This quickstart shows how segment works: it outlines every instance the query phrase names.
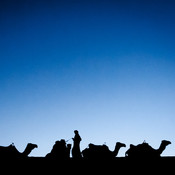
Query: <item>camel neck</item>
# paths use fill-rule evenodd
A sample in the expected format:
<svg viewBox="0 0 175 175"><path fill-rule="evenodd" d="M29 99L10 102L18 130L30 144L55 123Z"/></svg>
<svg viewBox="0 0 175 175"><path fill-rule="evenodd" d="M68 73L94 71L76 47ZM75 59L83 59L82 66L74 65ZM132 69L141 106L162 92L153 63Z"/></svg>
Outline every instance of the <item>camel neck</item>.
<svg viewBox="0 0 175 175"><path fill-rule="evenodd" d="M160 156L160 153L161 155L163 151L164 151L166 147L167 146L161 143L160 147L157 149L157 150Z"/></svg>
<svg viewBox="0 0 175 175"><path fill-rule="evenodd" d="M114 156L117 156L120 148L120 146L116 145L114 151L113 152Z"/></svg>
<svg viewBox="0 0 175 175"><path fill-rule="evenodd" d="M22 152L23 156L28 156L32 150L31 147L30 149L28 145L27 145L23 153Z"/></svg>

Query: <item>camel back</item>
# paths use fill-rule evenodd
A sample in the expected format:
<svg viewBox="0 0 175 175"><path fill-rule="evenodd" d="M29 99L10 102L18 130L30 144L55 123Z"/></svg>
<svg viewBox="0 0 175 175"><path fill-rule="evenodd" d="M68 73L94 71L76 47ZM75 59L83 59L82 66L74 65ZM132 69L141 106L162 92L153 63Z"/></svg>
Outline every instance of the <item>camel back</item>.
<svg viewBox="0 0 175 175"><path fill-rule="evenodd" d="M130 145L130 148L127 150L125 155L128 157L147 157L151 155L153 150L153 148L147 143L143 142L142 144L139 144L135 146L134 145Z"/></svg>

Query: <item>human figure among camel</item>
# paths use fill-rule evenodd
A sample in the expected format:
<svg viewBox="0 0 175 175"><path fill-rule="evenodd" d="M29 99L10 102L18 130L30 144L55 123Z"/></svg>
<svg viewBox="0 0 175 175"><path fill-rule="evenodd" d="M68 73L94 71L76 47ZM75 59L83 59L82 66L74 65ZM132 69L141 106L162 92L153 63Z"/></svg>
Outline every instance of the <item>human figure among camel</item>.
<svg viewBox="0 0 175 175"><path fill-rule="evenodd" d="M74 130L74 133L75 135L73 139L72 137L73 141L72 156L73 159L78 159L78 160L82 158L81 152L80 149L80 143L82 139L81 138L79 134L78 130Z"/></svg>

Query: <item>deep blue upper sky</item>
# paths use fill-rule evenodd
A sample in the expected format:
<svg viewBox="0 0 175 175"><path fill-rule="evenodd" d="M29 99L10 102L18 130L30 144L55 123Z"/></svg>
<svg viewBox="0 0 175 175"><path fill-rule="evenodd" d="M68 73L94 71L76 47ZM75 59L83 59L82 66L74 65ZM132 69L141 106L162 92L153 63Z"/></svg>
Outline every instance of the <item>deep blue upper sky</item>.
<svg viewBox="0 0 175 175"><path fill-rule="evenodd" d="M78 129L82 138L81 149L87 148L88 143L102 144L105 142L113 150L116 141L126 142L128 148L130 143L138 144L145 140L154 147L158 147L162 139L168 139L172 142L163 155L174 155L175 111L174 105L175 93L175 51L174 47L175 43L175 2L168 0L145 0L97 1L82 1L74 0L70 1L34 0L5 0L0 2L0 131L1 145L7 145L13 142L21 152L29 141L39 144L39 148L33 151L33 155L45 155L50 151L55 141L63 138L68 139L73 137L73 130ZM119 153L123 157L126 148Z"/></svg>

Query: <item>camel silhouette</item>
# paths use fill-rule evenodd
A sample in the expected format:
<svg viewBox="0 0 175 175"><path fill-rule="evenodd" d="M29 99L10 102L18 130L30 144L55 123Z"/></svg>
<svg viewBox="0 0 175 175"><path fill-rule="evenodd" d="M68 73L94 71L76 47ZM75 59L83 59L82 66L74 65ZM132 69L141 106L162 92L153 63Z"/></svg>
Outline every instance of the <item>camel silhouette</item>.
<svg viewBox="0 0 175 175"><path fill-rule="evenodd" d="M30 154L33 149L39 147L36 144L28 143L26 147L23 152L19 152L13 143L11 145L7 146L0 146L0 159L16 159L27 158L29 154Z"/></svg>
<svg viewBox="0 0 175 175"><path fill-rule="evenodd" d="M80 149L80 143L82 139L81 138L79 134L78 130L74 130L74 133L75 135L73 139L72 137L73 141L72 156L73 159L81 159L82 157Z"/></svg>
<svg viewBox="0 0 175 175"><path fill-rule="evenodd" d="M55 142L55 143L50 153L49 153L44 157L51 159L64 160L68 160L70 157L71 144L67 144L66 146L66 143L64 139L62 139L60 140Z"/></svg>
<svg viewBox="0 0 175 175"><path fill-rule="evenodd" d="M164 150L165 150L167 145L171 144L171 142L166 140L162 140L162 141L158 149L155 149L151 147L148 143L144 142L141 144L136 145L136 146L132 144L131 144L129 149L125 152L125 156L127 157L136 158L159 158Z"/></svg>
<svg viewBox="0 0 175 175"><path fill-rule="evenodd" d="M125 147L127 146L123 143L117 142L115 146L115 147L114 151L109 150L108 146L104 145L95 145L91 143L89 144L89 148L84 149L82 152L84 158L87 159L111 159L115 158L118 154L119 151L121 147Z"/></svg>

